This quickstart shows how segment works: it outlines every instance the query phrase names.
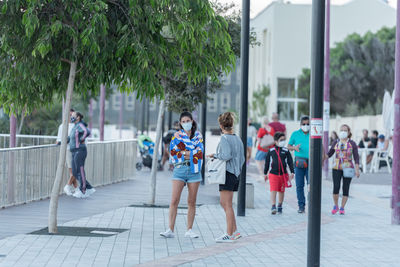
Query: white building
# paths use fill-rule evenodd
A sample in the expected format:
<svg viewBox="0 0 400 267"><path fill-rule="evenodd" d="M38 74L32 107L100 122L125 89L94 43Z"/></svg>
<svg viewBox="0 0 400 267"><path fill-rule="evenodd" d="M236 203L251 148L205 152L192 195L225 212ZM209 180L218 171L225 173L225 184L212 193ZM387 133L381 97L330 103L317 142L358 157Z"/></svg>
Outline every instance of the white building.
<svg viewBox="0 0 400 267"><path fill-rule="evenodd" d="M271 93L268 100L269 116L276 111L280 112L281 120L289 121L298 120L302 114L298 114L298 105L309 105L308 100L297 99L297 79L303 68L310 68L311 62L311 4L295 4L280 0L272 3L250 21L250 26L257 34L257 38L262 45L250 48L249 81L249 100L251 104L252 92L262 85L270 85ZM384 26L393 27L396 22L396 10L382 0L352 0L343 5L331 5L331 24L330 47L334 46L335 42L343 41L346 36L355 32L364 35L367 31L375 32Z"/></svg>

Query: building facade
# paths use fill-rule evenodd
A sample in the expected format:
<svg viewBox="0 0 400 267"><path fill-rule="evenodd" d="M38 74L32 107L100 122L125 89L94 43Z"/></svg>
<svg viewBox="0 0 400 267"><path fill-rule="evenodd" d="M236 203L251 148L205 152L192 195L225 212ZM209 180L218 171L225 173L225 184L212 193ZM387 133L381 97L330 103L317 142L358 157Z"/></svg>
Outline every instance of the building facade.
<svg viewBox="0 0 400 267"><path fill-rule="evenodd" d="M269 85L271 94L268 98L268 117L274 112L280 112L281 120L288 121L297 121L302 115L298 110L301 105L309 105L308 100L299 98L297 94L297 79L301 74L303 68L310 68L311 62L311 4L295 4L280 0L272 3L250 21L251 28L257 33L257 39L262 45L250 48L249 79L249 100L251 104L252 92L263 85ZM396 22L396 11L383 0L351 0L344 4L331 6L331 23L330 44L331 48L337 42L343 41L347 35L354 33L363 34L369 31L375 32L384 26L393 27Z"/></svg>

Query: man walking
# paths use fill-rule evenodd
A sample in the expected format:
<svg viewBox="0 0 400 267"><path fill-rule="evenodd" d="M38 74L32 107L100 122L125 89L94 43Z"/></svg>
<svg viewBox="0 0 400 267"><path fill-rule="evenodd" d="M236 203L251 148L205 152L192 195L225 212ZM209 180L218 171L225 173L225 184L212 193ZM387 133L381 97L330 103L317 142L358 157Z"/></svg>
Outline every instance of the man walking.
<svg viewBox="0 0 400 267"><path fill-rule="evenodd" d="M309 146L309 142L310 134L309 136L310 126L310 121L308 116L301 117L301 129L296 131L292 134L288 144L288 149L292 151L294 150L295 158L295 174L296 188L299 210L298 208L298 213L305 213L305 204L306 204L304 191L305 181L306 180L308 185L308 174Z"/></svg>

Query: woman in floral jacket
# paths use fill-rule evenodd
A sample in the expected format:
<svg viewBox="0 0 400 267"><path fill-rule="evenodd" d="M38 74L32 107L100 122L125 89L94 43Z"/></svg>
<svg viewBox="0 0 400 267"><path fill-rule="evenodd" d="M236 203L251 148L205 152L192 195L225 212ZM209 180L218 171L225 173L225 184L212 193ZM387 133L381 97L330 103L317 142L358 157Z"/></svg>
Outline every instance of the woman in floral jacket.
<svg viewBox="0 0 400 267"><path fill-rule="evenodd" d="M203 161L203 154L204 148L202 135L197 130L197 124L193 119L192 114L188 112L183 112L180 116L180 125L181 129L175 134L171 141L170 147L171 153L170 159L174 166L172 181L172 195L169 213L169 229L159 235L168 238L174 237L174 229L178 206L183 188L187 183L188 191L188 216L187 231L185 237L196 238L200 237L192 231L196 207L196 201L199 185L202 179L201 174L201 169Z"/></svg>

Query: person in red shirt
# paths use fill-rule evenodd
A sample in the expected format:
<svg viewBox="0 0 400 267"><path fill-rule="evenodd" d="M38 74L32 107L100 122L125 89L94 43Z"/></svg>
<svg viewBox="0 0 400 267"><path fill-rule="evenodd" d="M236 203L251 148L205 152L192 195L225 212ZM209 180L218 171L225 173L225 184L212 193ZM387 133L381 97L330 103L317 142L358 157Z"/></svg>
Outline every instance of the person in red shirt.
<svg viewBox="0 0 400 267"><path fill-rule="evenodd" d="M264 170L265 160L270 148L274 147L274 144L268 147L262 147L261 144L261 139L267 134L272 136L273 137L275 133L275 129L270 126L269 127L269 122L268 118L264 118L263 123L263 127L259 129L257 136L257 152L255 158L256 163L257 167L262 179L264 179Z"/></svg>
<svg viewBox="0 0 400 267"><path fill-rule="evenodd" d="M281 132L285 134L286 136L286 128L285 124L280 123L279 120L279 114L275 112L272 115L272 122L268 124L276 131L274 132Z"/></svg>

